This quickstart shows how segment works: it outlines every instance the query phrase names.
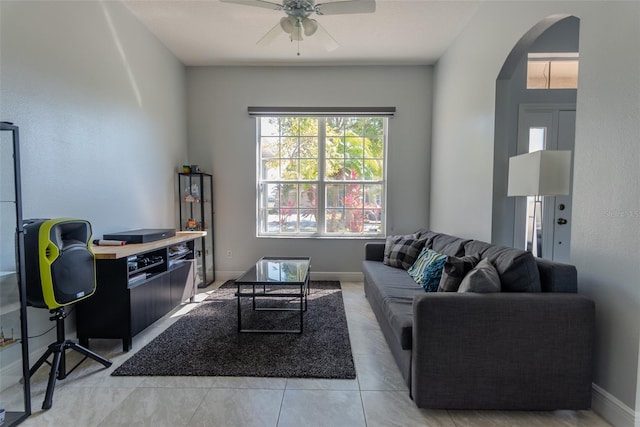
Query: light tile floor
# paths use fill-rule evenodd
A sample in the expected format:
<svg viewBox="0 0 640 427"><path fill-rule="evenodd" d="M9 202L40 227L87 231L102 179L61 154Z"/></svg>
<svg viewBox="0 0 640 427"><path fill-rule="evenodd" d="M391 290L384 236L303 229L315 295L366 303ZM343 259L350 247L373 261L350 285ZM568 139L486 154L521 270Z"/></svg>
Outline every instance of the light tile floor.
<svg viewBox="0 0 640 427"><path fill-rule="evenodd" d="M187 304L159 321L134 338L132 351L123 354L120 340L92 340L92 349L114 361L109 370L92 361L86 361L75 371L56 385L53 407L46 411L41 410L48 372L45 366L32 378L32 397L33 413L22 426L76 426L80 427L147 426L276 426L280 427L321 426L375 427L402 426L450 426L455 427L480 426L608 426L605 421L592 411L521 412L423 410L416 407L409 397L408 392L362 290L362 283L342 282L343 294L357 375L356 380L332 380L220 377L112 377L109 373L196 304ZM11 389L0 396L8 408L11 404ZM216 283L198 296L199 301L221 283ZM67 361L71 367L75 356L71 353Z"/></svg>

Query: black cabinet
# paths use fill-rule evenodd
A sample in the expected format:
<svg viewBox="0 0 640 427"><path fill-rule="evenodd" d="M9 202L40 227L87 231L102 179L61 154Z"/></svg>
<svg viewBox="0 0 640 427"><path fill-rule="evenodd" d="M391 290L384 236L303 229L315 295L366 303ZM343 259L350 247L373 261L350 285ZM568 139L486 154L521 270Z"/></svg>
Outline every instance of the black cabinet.
<svg viewBox="0 0 640 427"><path fill-rule="evenodd" d="M128 351L131 347L133 337L166 314L179 304L194 296L196 288L194 262L194 251L195 241L201 237L201 233L178 233L175 237L151 243L127 245L110 250L104 247L95 248L97 288L93 296L77 304L77 335L81 344L87 346L90 338L106 338L123 339L123 351Z"/></svg>
<svg viewBox="0 0 640 427"><path fill-rule="evenodd" d="M167 274L160 274L152 279L135 287L130 289L131 325L131 334L135 335L170 311L174 307L171 303L170 290L171 292L170 276Z"/></svg>
<svg viewBox="0 0 640 427"><path fill-rule="evenodd" d="M0 278L0 391L5 398L0 403L0 408L4 413L4 426L15 426L31 415L26 306L26 290L24 284L24 237L21 204L19 147L19 128L10 123L0 121Z"/></svg>
<svg viewBox="0 0 640 427"><path fill-rule="evenodd" d="M205 287L212 283L215 279L214 254L214 225L213 196L212 175L204 173L178 173L179 212L180 230L191 230L206 231L206 234L195 242L195 255L198 275L197 279L199 287Z"/></svg>

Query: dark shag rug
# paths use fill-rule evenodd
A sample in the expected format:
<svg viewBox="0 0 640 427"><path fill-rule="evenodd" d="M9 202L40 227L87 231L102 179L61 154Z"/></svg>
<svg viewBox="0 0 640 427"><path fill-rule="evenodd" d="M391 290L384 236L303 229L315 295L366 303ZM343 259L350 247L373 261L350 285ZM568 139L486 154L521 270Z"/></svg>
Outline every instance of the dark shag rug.
<svg viewBox="0 0 640 427"><path fill-rule="evenodd" d="M237 301L235 295L236 287L233 281L228 281L192 310L183 316L166 330L136 353L113 372L113 376L240 376L306 378L352 379L356 377L339 281L311 281L307 310L304 314L304 329L302 334L262 334L237 332ZM252 312L249 298L243 298L242 309L243 328L297 329L299 322L299 312ZM280 299L261 303L294 305L299 299Z"/></svg>

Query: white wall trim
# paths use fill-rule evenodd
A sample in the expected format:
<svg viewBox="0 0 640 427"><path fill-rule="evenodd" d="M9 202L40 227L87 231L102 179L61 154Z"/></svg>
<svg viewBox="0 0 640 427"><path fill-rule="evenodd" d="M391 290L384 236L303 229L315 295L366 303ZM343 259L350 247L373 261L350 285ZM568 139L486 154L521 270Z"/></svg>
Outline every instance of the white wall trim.
<svg viewBox="0 0 640 427"><path fill-rule="evenodd" d="M344 282L363 282L363 272L323 272L311 271L311 280L338 280ZM227 280L232 280L236 279L242 275L245 271L215 271L216 282L223 282Z"/></svg>
<svg viewBox="0 0 640 427"><path fill-rule="evenodd" d="M363 272L313 272L312 270L311 275L312 280L337 280L345 282L363 282Z"/></svg>
<svg viewBox="0 0 640 427"><path fill-rule="evenodd" d="M21 357L5 366L0 369L0 375L3 379L3 387L9 387L17 383L22 380L22 359ZM29 361L30 365L29 370L33 365L47 350L50 343L49 344L45 344L36 349L29 347ZM76 331L74 326L71 331L65 331L65 339L77 342ZM50 372L50 365L46 363L39 368L37 372L42 371ZM55 332L51 342L51 343L55 342ZM67 366L67 371L69 371L71 367ZM47 359L51 362L51 356ZM70 355L70 352L65 353Z"/></svg>
<svg viewBox="0 0 640 427"><path fill-rule="evenodd" d="M630 408L614 396L599 386L594 383L592 386L592 409L602 417L606 419L610 423L617 427L640 427L640 413Z"/></svg>

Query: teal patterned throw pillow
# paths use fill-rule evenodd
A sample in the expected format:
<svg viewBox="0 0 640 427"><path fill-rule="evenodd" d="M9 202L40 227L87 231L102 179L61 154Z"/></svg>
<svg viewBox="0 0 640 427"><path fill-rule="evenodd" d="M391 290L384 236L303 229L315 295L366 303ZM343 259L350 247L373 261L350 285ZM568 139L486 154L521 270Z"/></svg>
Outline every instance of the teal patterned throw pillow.
<svg viewBox="0 0 640 427"><path fill-rule="evenodd" d="M431 249L423 248L415 262L407 271L414 280L423 287L426 292L436 292L438 288L442 273L445 261L447 260L447 256L439 253Z"/></svg>

